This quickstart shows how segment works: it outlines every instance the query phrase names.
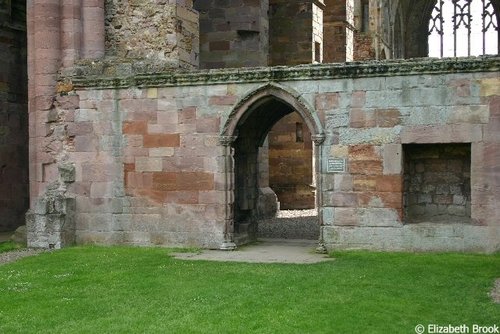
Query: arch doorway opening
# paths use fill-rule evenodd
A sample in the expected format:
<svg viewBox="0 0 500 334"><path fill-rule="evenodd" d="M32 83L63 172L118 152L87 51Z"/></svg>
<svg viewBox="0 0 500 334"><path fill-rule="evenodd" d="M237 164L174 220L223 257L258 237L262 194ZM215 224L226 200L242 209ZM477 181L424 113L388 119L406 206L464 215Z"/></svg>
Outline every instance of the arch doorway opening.
<svg viewBox="0 0 500 334"><path fill-rule="evenodd" d="M234 179L231 195L232 201L227 231L228 236L237 246L257 240L259 238L320 240L321 221L317 209L321 192L318 186L319 164L319 149L318 144L323 136L317 116L304 104L288 93L274 87L268 87L261 92L258 92L236 108L225 129L226 135L232 136L232 168L228 171Z"/></svg>

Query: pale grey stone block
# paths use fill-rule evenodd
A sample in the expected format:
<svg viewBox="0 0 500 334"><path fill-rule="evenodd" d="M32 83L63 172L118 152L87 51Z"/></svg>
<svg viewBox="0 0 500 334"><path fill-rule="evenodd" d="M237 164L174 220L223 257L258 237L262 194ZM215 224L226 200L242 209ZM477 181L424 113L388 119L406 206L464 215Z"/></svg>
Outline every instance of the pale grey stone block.
<svg viewBox="0 0 500 334"><path fill-rule="evenodd" d="M386 144L382 146L383 158L383 171L384 175L401 174L403 167L403 163L402 144Z"/></svg>

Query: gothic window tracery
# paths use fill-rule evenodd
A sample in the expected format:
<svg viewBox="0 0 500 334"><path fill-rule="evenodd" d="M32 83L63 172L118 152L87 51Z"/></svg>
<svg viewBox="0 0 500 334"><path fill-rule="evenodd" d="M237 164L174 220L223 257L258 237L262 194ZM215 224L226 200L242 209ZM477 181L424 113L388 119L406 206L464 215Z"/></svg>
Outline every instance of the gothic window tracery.
<svg viewBox="0 0 500 334"><path fill-rule="evenodd" d="M450 57L473 56L498 53L498 41L499 27L496 13L491 0L438 0L432 12L429 24L429 57Z"/></svg>

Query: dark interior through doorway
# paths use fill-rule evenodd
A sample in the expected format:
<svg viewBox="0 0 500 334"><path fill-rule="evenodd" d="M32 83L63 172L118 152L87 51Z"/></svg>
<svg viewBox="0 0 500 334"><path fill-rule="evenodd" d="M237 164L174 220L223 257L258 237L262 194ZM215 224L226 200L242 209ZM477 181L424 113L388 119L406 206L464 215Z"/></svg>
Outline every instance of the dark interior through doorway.
<svg viewBox="0 0 500 334"><path fill-rule="evenodd" d="M28 156L28 104L27 51L26 12L26 1L14 0L0 2L0 232L12 232L18 227L24 224L24 217L29 205Z"/></svg>
<svg viewBox="0 0 500 334"><path fill-rule="evenodd" d="M310 130L293 107L276 97L270 96L261 99L251 107L239 121L236 130L237 138L234 143L235 183L234 221L235 243L242 244L258 239L256 237L319 240L319 222L315 207L315 200L313 152ZM308 193L299 209L310 209L306 212L287 212L279 211L279 196L275 195L281 191L282 198L286 197L283 189L273 188L270 184L270 172L277 168L287 169L291 174L296 173L305 175L293 175L296 179L300 180ZM297 146L295 159L285 151L276 153L277 146L276 137L280 131L272 130L281 120L293 125L293 129L284 125L282 136L287 137L286 144L282 146L290 147L290 140ZM300 190L299 195L295 194L295 198L300 198Z"/></svg>

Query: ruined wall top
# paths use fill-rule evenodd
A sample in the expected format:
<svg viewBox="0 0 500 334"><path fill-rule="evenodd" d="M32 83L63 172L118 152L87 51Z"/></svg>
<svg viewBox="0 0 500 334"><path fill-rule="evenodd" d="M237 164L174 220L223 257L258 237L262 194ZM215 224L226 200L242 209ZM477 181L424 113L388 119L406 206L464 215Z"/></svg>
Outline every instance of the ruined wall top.
<svg viewBox="0 0 500 334"><path fill-rule="evenodd" d="M115 63L106 61L89 63L74 67L65 71L60 79L71 81L74 87L109 88L144 87L175 86L205 85L210 84L249 82L286 81L333 79L393 76L402 75L429 74L485 72L500 72L500 55L462 58L421 58L417 59L376 61L341 63L288 66L246 68L187 71L162 68L152 66L146 62Z"/></svg>

